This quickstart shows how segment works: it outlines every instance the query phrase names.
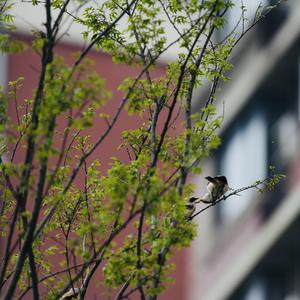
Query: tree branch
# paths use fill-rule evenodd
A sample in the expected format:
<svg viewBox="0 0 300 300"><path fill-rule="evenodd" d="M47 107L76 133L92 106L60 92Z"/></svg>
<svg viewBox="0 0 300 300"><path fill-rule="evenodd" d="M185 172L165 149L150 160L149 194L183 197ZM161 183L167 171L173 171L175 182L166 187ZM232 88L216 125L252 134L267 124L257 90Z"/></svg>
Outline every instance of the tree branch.
<svg viewBox="0 0 300 300"><path fill-rule="evenodd" d="M232 196L237 195L241 192L245 191L250 189L257 188L262 185L264 185L270 181L270 178L266 178L265 180L259 181L254 184L234 190L228 194L226 195L224 195L219 199L212 203L208 205L204 208L197 212L189 218L192 220L197 216L205 211L211 207L217 204L222 201L223 201Z"/></svg>

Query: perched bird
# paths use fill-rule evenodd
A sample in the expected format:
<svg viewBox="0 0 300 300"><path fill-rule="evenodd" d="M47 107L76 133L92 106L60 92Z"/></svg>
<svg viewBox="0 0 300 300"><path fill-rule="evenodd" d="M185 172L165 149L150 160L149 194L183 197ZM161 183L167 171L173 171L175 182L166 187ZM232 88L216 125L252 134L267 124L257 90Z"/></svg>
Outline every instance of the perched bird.
<svg viewBox="0 0 300 300"><path fill-rule="evenodd" d="M228 183L226 177L224 176L220 176L212 177L208 176L204 178L207 179L209 183L208 182L207 189L208 193L205 194L202 198L198 200L199 202L208 203L213 203L226 193L229 189Z"/></svg>
<svg viewBox="0 0 300 300"><path fill-rule="evenodd" d="M193 197L189 198L188 202L186 205L187 212L186 214L186 218L189 219L192 217L196 209L196 204L201 202L207 204L213 203L226 193L229 189L228 183L226 177L224 176L218 176L214 177L208 176L204 178L208 180L207 190L208 192L201 198Z"/></svg>

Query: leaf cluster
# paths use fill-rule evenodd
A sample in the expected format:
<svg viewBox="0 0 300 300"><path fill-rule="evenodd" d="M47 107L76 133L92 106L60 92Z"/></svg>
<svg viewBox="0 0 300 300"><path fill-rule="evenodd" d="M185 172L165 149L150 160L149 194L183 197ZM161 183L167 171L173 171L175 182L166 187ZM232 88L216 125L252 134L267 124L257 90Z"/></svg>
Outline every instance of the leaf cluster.
<svg viewBox="0 0 300 300"><path fill-rule="evenodd" d="M226 12L234 6L231 0L169 0L131 0L110 0L89 6L83 1L74 1L83 12L78 18L70 12L70 1L47 1L43 3L46 13L45 32L37 31L33 33L32 48L41 58L38 84L29 99L21 98L24 78L16 78L0 91L0 196L0 232L7 240L0 276L0 288L5 289L7 300L16 292L20 298L33 291L34 299L39 299L40 285L47 287L45 299L59 299L66 291L78 289L80 299L84 299L91 282L100 267L104 270L103 285L119 294L118 299L123 299L136 292L143 299L153 300L164 290L174 266L170 261L172 254L181 247L188 247L196 234L196 226L187 216L186 205L195 187L186 183L190 174L199 173L205 160L221 143L218 133L223 117L216 108L218 82L228 80L227 73L232 67L229 58L234 47L242 36L230 35L221 42L215 41L213 35L224 27ZM124 63L136 67L134 76L126 78L119 87L122 97L115 112L108 115L105 106L113 93L107 89L105 81L94 70L93 62L85 57L93 49L110 54L114 63ZM85 48L75 55L70 66L55 52L64 18L71 16L84 27ZM110 165L105 169L100 159L95 161L94 154L101 154L103 143L108 143L123 110L138 121L133 129L124 124L119 149L111 149L111 154L117 156L120 151L128 153L128 160L112 156ZM5 33L0 39L0 50L14 52L12 40L8 34L13 28L9 1L0 0L0 23L4 24ZM179 49L178 58L161 68L159 58L175 44ZM210 86L210 93L204 96L198 113L191 109L196 89L204 90L205 84ZM283 175L274 175L267 181L262 181L250 187L259 189L264 183L271 189L282 179ZM171 41L167 34L169 25L177 36ZM8 107L13 107L14 117L8 116ZM100 123L95 136L90 129ZM31 5L41 5L40 1L32 1ZM156 75L156 67L161 69L160 75Z"/></svg>

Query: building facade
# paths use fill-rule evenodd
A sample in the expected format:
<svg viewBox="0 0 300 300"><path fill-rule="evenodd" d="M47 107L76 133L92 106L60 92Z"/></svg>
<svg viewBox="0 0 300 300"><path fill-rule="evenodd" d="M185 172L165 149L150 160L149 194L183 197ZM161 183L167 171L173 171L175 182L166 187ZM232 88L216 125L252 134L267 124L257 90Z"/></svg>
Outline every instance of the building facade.
<svg viewBox="0 0 300 300"><path fill-rule="evenodd" d="M227 176L230 187L237 188L250 185L256 181L270 175L269 166L275 166L277 171L286 175L286 179L277 186L274 191L260 194L253 190L230 198L200 215L197 220L199 227L199 236L192 246L189 253L188 294L187 299L192 300L292 300L300 299L300 171L299 123L300 117L300 70L299 66L300 50L300 3L296 1L288 1L277 8L264 20L254 28L233 55L234 68L230 76L231 80L225 84L218 96L218 100L225 102L225 110L223 126L221 132L222 144L219 150L210 158L201 177L193 178L198 187L197 193L201 194L205 188L204 176L218 174ZM233 21L229 19L228 26Z"/></svg>
<svg viewBox="0 0 300 300"><path fill-rule="evenodd" d="M191 248L175 258L176 268L175 274L176 282L160 299L175 300L300 300L300 148L299 140L300 100L300 3L295 0L281 6L267 19L256 26L242 42L234 55L234 70L230 75L231 81L223 86L217 98L225 102L225 115L221 134L222 138L222 146L208 161L201 176L193 178L197 188L196 194L202 194L205 189L204 175L222 174L226 176L232 189L247 185L269 174L268 165L274 165L278 172L286 174L287 178L273 191L261 195L253 191L244 193L239 197L233 197L200 215L196 220L199 226L199 233ZM32 71L39 63L36 55L28 51L24 54L0 57L0 80L3 84L22 75L25 79L21 97L30 97L37 79ZM125 77L136 73L138 71L123 65L114 65L109 56L92 52L91 57L96 63L96 69L105 78L108 88L115 91L111 103L107 108L107 112L113 111L118 104L119 93L117 87ZM138 121L124 114L116 126L111 144L106 144L92 159L101 154L103 165L107 165L112 155L111 150L119 144L124 122L133 128ZM40 23L39 12L27 12L24 6L16 11L17 15L24 15L19 20L19 32L23 39L27 40L30 28ZM80 47L75 34L75 40L67 39L58 47L58 52L68 60ZM256 7L262 1L246 0L246 4L250 15L255 13ZM228 32L237 19L234 10L228 17ZM90 289L87 299L101 299L97 289ZM33 14L37 16L30 25L22 22L26 14ZM195 99L194 110L200 109L201 99ZM123 153L121 158L126 160L126 153ZM268 0L264 0L262 4L268 4ZM163 68L157 73L163 72ZM98 124L98 128L104 125Z"/></svg>

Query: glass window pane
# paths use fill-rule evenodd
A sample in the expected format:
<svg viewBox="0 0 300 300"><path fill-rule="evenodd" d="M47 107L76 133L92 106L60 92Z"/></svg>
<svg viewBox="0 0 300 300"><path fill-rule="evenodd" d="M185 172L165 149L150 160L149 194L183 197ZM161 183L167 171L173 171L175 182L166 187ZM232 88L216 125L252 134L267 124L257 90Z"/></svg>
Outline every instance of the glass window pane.
<svg viewBox="0 0 300 300"><path fill-rule="evenodd" d="M256 114L251 117L245 125L237 127L230 139L225 146L224 152L221 154L220 169L221 174L227 176L230 186L235 189L252 184L257 180L263 178L267 175L267 137L266 122L263 114ZM220 218L225 221L233 219L239 215L247 206L254 192L252 189L251 191L243 192L242 197L233 197L222 203L220 210Z"/></svg>
<svg viewBox="0 0 300 300"><path fill-rule="evenodd" d="M266 294L266 287L264 281L260 280L255 280L250 286L248 290L244 299L245 300L265 300L267 299Z"/></svg>

